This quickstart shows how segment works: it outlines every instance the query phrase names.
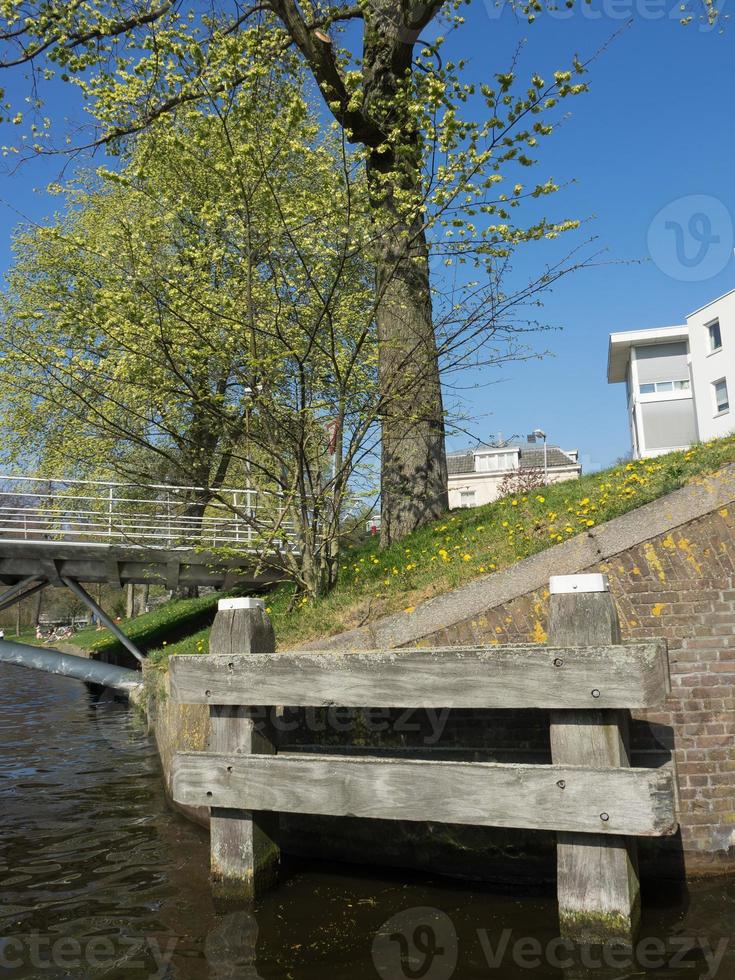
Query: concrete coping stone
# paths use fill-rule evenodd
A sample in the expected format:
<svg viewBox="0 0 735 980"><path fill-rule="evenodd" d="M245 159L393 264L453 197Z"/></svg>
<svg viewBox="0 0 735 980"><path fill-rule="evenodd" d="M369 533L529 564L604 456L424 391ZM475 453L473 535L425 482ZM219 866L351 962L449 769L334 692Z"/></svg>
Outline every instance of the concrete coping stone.
<svg viewBox="0 0 735 980"><path fill-rule="evenodd" d="M263 599L246 597L240 598L231 598L218 600L218 610L223 611L242 609L265 609L265 602Z"/></svg>

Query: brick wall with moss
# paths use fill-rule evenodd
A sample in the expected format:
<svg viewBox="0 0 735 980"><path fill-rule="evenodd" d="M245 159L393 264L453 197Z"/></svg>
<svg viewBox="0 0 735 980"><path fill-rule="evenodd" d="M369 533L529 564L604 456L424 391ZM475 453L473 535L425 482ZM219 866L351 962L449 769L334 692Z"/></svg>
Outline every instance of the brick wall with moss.
<svg viewBox="0 0 735 980"><path fill-rule="evenodd" d="M664 636L669 644L673 691L663 711L635 713L632 734L633 764L656 765L675 755L680 781L682 841L689 870L711 871L735 866L735 507L724 507L698 520L639 545L583 571L606 573L619 611L624 639L637 640ZM548 590L539 590L424 638L421 645L491 644L546 640Z"/></svg>

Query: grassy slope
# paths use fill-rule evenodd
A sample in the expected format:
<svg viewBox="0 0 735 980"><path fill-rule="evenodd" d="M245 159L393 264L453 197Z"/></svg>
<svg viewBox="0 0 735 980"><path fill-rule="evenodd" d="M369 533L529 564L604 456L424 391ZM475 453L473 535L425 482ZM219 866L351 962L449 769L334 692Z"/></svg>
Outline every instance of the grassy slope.
<svg viewBox="0 0 735 980"><path fill-rule="evenodd" d="M137 618L121 621L120 627L139 647L144 652L158 649L165 651L168 643L191 637L193 630L208 629L215 614L220 593L196 599L170 601ZM69 642L82 649L97 653L119 651L121 647L117 640L105 629L92 628L81 631L70 638Z"/></svg>
<svg viewBox="0 0 735 980"><path fill-rule="evenodd" d="M488 574L636 508L735 461L735 435L662 457L623 464L602 472L474 509L455 511L384 552L379 552L377 539L345 551L338 586L325 600L293 600L292 586L284 583L266 600L281 648L293 647L312 638L332 634L395 611L411 611L422 600ZM158 662L169 654L206 652L210 624L218 596L203 599L173 602L122 626ZM75 636L75 643L94 650L117 645L108 634L89 631Z"/></svg>

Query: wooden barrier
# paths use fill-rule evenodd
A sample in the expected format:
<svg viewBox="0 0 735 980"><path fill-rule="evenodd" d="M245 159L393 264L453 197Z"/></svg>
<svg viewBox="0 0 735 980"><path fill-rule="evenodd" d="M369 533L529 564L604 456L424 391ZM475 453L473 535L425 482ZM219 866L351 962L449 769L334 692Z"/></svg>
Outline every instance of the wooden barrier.
<svg viewBox="0 0 735 980"><path fill-rule="evenodd" d="M552 595L552 626L561 640L557 645L398 651L273 653L255 651L252 622L263 624L263 609L221 609L213 627L211 657L173 657L170 664L172 697L183 703L209 703L213 723L246 726L247 737L226 738L213 734L209 753L177 753L173 773L173 794L177 803L210 806L218 821L212 840L213 874L221 893L250 897L272 881L276 862L275 832L266 815L289 812L558 830L560 917L566 936L596 940L616 936L633 937L639 898L632 837L668 835L677 830L673 768L631 769L625 749L627 709L659 706L670 689L665 641L620 645L611 597L605 591L583 594L564 579ZM264 705L306 706L465 708L552 708L553 765L516 765L276 752ZM236 846L226 846L227 861L222 862L222 840L234 833ZM266 862L252 843L264 835ZM603 582L603 576L574 576L578 579Z"/></svg>
<svg viewBox="0 0 735 980"><path fill-rule="evenodd" d="M579 940L594 941L601 935L633 937L640 919L640 893L636 843L633 836L599 834L580 835L573 827L564 827L557 836L557 886L561 931ZM620 703L614 706L600 704L594 709L552 711L550 717L550 738L553 763L577 766L606 766L622 772L630 771L629 738L629 704ZM587 646L622 642L618 614L605 577L601 575L554 576L550 583L549 640L553 643L575 643ZM668 663L657 693L659 702L670 692Z"/></svg>
<svg viewBox="0 0 735 980"><path fill-rule="evenodd" d="M222 899L237 899L243 896L252 897L271 886L277 879L280 862L280 850L275 839L276 814L261 812L244 798L233 807L208 798L206 805L211 805L210 841L212 885L215 896ZM262 601L251 599L221 600L210 635L210 657L207 662L214 667L220 662L227 663L236 649L239 653L272 651L275 647L275 637ZM219 703L210 705L210 724L209 747L212 752L243 757L256 753L275 754L275 740L265 712L253 706L235 706Z"/></svg>

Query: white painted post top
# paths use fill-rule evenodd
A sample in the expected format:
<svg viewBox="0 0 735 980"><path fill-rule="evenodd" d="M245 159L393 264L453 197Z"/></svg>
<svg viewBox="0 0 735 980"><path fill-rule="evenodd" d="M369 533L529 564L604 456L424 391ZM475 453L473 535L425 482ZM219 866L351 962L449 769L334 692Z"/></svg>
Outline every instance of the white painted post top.
<svg viewBox="0 0 735 980"><path fill-rule="evenodd" d="M606 575L595 573L590 574L550 576L549 588L550 594L590 593L609 592L609 581Z"/></svg>
<svg viewBox="0 0 735 980"><path fill-rule="evenodd" d="M265 608L265 600L257 598L243 597L245 598L231 598L218 600L218 610L250 609Z"/></svg>

